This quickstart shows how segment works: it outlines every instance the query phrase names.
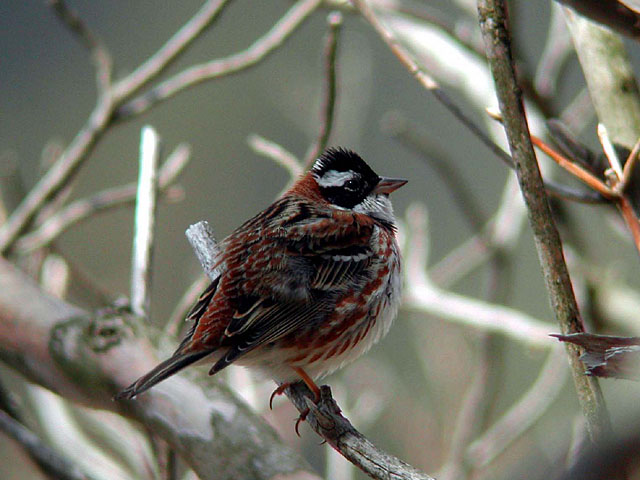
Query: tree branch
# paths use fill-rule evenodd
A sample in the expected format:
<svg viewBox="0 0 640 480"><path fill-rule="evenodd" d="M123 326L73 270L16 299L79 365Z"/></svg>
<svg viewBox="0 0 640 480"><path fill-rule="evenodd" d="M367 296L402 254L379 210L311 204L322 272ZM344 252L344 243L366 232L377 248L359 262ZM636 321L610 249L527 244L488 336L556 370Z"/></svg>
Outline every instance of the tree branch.
<svg viewBox="0 0 640 480"><path fill-rule="evenodd" d="M304 384L297 383L285 390L287 396L301 413L310 410L306 420L317 433L344 457L373 478L379 479L400 478L411 480L433 480L429 476L417 470L412 466L381 450L374 445L353 427L348 420L341 415L341 411L331 396L331 392L328 386L322 386L322 398L318 405L310 401L312 394ZM218 253L218 247L211 248L212 240L207 222L200 222L189 227L186 234L200 261L205 271L209 276L214 277L206 266L211 264Z"/></svg>
<svg viewBox="0 0 640 480"><path fill-rule="evenodd" d="M38 465L46 475L53 479L62 480L88 480L88 477L75 465L70 461L62 456L45 443L35 434L10 416L5 411L0 411L0 430L21 445L28 454Z"/></svg>
<svg viewBox="0 0 640 480"><path fill-rule="evenodd" d="M151 273L155 228L155 222L158 188L158 164L160 155L161 141L156 131L151 126L144 126L141 133L138 186L137 190L134 226L134 235L130 289L131 293L130 299L132 311L140 317L148 318L150 302Z"/></svg>
<svg viewBox="0 0 640 480"><path fill-rule="evenodd" d="M156 354L147 339L153 333L137 319L122 311L109 311L93 316L78 307L46 295L29 279L4 259L0 259L0 359L24 375L30 380L83 405L117 412L139 421L150 431L156 433L171 445L202 479L316 479L302 459L288 447L282 444L273 430L227 389L203 373L196 382L181 374L159 385L134 401L114 402L110 397L157 364Z"/></svg>
<svg viewBox="0 0 640 480"><path fill-rule="evenodd" d="M513 66L504 0L478 0L479 20L487 51L506 132L522 193L529 212L529 218L552 307L563 334L585 331L582 322L564 258L561 240L553 219L531 141L521 96L521 92L517 84ZM592 441L599 442L611 432L611 426L599 385L595 379L583 376L584 367L579 358L580 353L577 348L567 347L573 378Z"/></svg>
<svg viewBox="0 0 640 480"><path fill-rule="evenodd" d="M327 18L329 29L325 43L324 52L324 89L320 119L320 127L317 139L312 146L307 155L304 163L306 167L310 167L316 159L326 148L332 130L337 92L337 82L336 67L337 47L342 25L342 16L340 12L331 12Z"/></svg>

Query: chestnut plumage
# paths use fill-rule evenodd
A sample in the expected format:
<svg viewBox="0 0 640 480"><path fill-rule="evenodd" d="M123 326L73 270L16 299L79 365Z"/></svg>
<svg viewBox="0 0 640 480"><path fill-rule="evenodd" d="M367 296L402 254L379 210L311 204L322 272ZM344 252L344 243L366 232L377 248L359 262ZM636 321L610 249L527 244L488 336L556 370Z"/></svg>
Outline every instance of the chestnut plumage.
<svg viewBox="0 0 640 480"><path fill-rule="evenodd" d="M401 285L399 249L395 239L395 218L388 194L405 184L406 180L380 177L354 152L343 149L330 149L317 159L313 167L273 204L246 222L220 243L220 251L215 267L218 275L203 293L189 314L191 328L173 355L118 394L116 398L132 398L194 362L207 358L213 363L210 373L214 374L232 363L254 367L283 385L303 380L317 396L319 391L314 381L357 358L387 333L398 308Z"/></svg>

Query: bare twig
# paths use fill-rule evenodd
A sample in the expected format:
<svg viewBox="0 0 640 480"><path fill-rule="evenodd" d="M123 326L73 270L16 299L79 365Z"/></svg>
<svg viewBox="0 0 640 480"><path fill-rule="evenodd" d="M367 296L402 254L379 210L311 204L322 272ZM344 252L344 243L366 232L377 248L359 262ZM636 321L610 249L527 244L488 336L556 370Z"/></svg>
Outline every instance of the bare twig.
<svg viewBox="0 0 640 480"><path fill-rule="evenodd" d="M134 114L146 110L160 101L187 87L203 81L233 73L256 64L284 42L303 21L317 8L321 0L301 0L265 35L244 51L226 58L190 68L152 89L139 98L145 98L143 110L120 108L138 90L152 80L177 58L215 17L225 2L209 0L203 7L176 35L150 59L128 76L114 84L99 96L95 107L90 116L57 161L30 191L4 224L0 228L0 254L6 255L14 245L18 237L29 226L40 209L51 199L57 196L79 170L97 143L117 118L131 118Z"/></svg>
<svg viewBox="0 0 640 480"><path fill-rule="evenodd" d="M77 466L54 450L46 444L35 434L10 416L5 411L0 410L0 430L21 445L29 455L40 467L44 473L52 479L67 480L88 480L88 478Z"/></svg>
<svg viewBox="0 0 640 480"><path fill-rule="evenodd" d="M0 359L32 381L57 392L67 399L95 408L116 412L137 420L146 428L166 440L197 473L202 480L273 480L278 477L316 478L303 461L291 448L283 444L275 432L218 382L207 381L206 374L195 382L179 375L164 382L132 402L121 403L110 400L114 394L157 363L156 352L146 339L152 334L143 324L120 311L96 317L75 306L45 294L28 278L5 259L0 258Z"/></svg>
<svg viewBox="0 0 640 480"><path fill-rule="evenodd" d="M149 126L144 126L141 132L140 155L140 162L135 217L131 280L131 307L133 312L140 317L146 317L149 313L152 258L154 240L158 185L157 180L157 168L160 155L160 139L154 129Z"/></svg>
<svg viewBox="0 0 640 480"><path fill-rule="evenodd" d="M553 331L554 326L543 322L512 308L466 297L437 287L427 276L427 244L425 232L425 219L423 214L414 208L408 213L408 243L412 247L405 250L405 291L404 306L484 331L501 333L530 345L543 348L552 346L548 334Z"/></svg>
<svg viewBox="0 0 640 480"><path fill-rule="evenodd" d="M257 134L251 134L247 139L248 144L253 151L272 160L289 172L291 183L304 173L304 168L302 164L295 155L285 149L280 145Z"/></svg>
<svg viewBox="0 0 640 480"><path fill-rule="evenodd" d="M516 80L511 55L505 5L502 0L478 0L478 7L480 24L484 39L507 135L523 197L528 208L530 221L553 310L563 333L573 333L585 331L582 322L564 258L561 241L553 219L531 141L521 96ZM579 359L578 348L567 348L575 384L592 439L595 443L607 436L611 428L602 393L597 382L583 375L584 367Z"/></svg>
<svg viewBox="0 0 640 480"><path fill-rule="evenodd" d="M122 100L129 98L141 88L160 74L181 54L188 48L191 44L217 17L229 0L208 0L194 16L169 39L159 50L125 78L119 81L114 85L113 92L115 97Z"/></svg>
<svg viewBox="0 0 640 480"><path fill-rule="evenodd" d="M468 116L448 96L440 87L437 81L418 64L413 56L396 37L394 33L381 22L378 16L365 0L352 0L355 6L376 31L395 55L423 87L433 94L438 101L448 110L502 161L510 167L513 163L509 155L490 139L486 133Z"/></svg>
<svg viewBox="0 0 640 480"><path fill-rule="evenodd" d="M322 0L300 0L265 35L257 40L244 51L222 59L218 59L188 68L164 81L147 91L132 99L118 109L115 117L120 120L137 115L149 109L159 102L164 100L199 83L212 79L232 74L256 64L283 43L295 30L320 4Z"/></svg>
<svg viewBox="0 0 640 480"><path fill-rule="evenodd" d="M394 54L424 88L426 89L457 119L509 168L514 168L512 157L493 141L440 87L436 80L423 69L416 61L414 57L404 45L397 39L395 35L378 17L366 0L353 0L354 4L385 42ZM577 190L573 188L549 182L545 185L549 190L560 197L581 202L602 202L602 198L595 192Z"/></svg>
<svg viewBox="0 0 640 480"><path fill-rule="evenodd" d="M434 480L431 476L419 471L412 466L383 451L373 444L363 435L352 426L348 419L341 415L341 410L331 396L331 391L327 385L321 387L321 399L317 406L310 399L313 395L304 384L297 383L285 390L288 397L300 412L309 410L309 414L306 419L310 426L329 444L349 461L372 478L383 480L395 478L409 480Z"/></svg>
<svg viewBox="0 0 640 480"><path fill-rule="evenodd" d="M92 59L96 69L96 77L98 92L102 96L111 86L113 64L111 54L99 38L95 35L84 21L73 11L67 7L66 3L62 0L49 0L49 4L62 22L71 30L85 47L90 51Z"/></svg>
<svg viewBox="0 0 640 480"><path fill-rule="evenodd" d="M378 479L398 477L410 480L428 480L432 478L381 450L374 445L353 427L346 418L341 415L341 411L331 396L330 390L327 386L322 387L323 396L319 404L315 405L309 399L313 394L302 384L297 384L284 390L288 397L300 412L311 410L306 419L311 427L348 460L372 477ZM213 279L215 274L210 272L207 266L213 263L218 254L218 247L210 248L216 241L211 237L207 240L210 231L206 222L199 222L188 229L186 233L206 273Z"/></svg>
<svg viewBox="0 0 640 480"><path fill-rule="evenodd" d="M218 272L214 269L219 258L220 252L219 246L214 237L213 231L207 221L202 221L190 226L185 233L205 273L212 280L218 276Z"/></svg>
<svg viewBox="0 0 640 480"><path fill-rule="evenodd" d="M320 128L318 137L306 156L304 164L308 168L326 148L332 130L337 92L337 84L336 65L337 49L342 23L342 16L340 12L331 12L327 18L329 29L326 40L324 50L324 88L321 113L320 118Z"/></svg>
<svg viewBox="0 0 640 480"><path fill-rule="evenodd" d="M130 204L134 204L136 196L137 186L134 182L123 186L106 189L90 197L78 200L70 204L49 218L36 229L20 238L16 243L16 249L19 253L26 254L49 244L62 233L72 226L97 214L98 212ZM189 160L190 150L186 144L180 144L167 159L160 169L158 177L158 190L172 200L181 191L178 187L174 193L170 188L184 168Z"/></svg>

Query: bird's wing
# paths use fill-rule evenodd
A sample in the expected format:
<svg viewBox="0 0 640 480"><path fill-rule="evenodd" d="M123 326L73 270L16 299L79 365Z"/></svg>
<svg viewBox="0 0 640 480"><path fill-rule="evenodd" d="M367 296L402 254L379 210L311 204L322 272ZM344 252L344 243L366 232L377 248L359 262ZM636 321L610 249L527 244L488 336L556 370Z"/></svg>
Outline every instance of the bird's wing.
<svg viewBox="0 0 640 480"><path fill-rule="evenodd" d="M304 202L288 203L284 208L276 203L271 207L278 210L278 223L268 221L274 213L267 210L259 221L245 224L246 229L231 236L225 242L226 270L208 308L203 312L193 335L194 341L207 333L212 341L211 327L217 330L221 320L226 323L223 334L218 336L220 346L228 347L227 353L212 368L211 373L215 373L258 346L276 341L299 328L322 320L332 312L340 296L357 289L366 281L363 273L375 255L370 247L375 224L352 213L318 209ZM215 311L218 303L232 306L232 311ZM223 321L220 314L226 314ZM215 325L209 321L215 318Z"/></svg>

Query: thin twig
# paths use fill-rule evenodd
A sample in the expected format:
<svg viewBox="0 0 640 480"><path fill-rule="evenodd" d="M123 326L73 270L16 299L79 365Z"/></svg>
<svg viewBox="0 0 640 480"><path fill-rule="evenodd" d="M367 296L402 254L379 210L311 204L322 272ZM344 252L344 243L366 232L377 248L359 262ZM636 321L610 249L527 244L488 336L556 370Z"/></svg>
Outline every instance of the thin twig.
<svg viewBox="0 0 640 480"><path fill-rule="evenodd" d="M72 226L95 215L100 212L135 203L137 187L135 183L106 189L90 197L78 200L70 204L49 218L36 229L28 234L21 237L16 243L16 251L22 254L27 254L37 249L47 246L61 234ZM184 168L189 160L190 150L186 144L181 144L172 153L160 169L158 177L158 191L171 200L178 195L182 189L178 188L174 191L170 188Z"/></svg>
<svg viewBox="0 0 640 480"><path fill-rule="evenodd" d="M160 74L188 48L193 42L217 17L229 0L208 0L194 16L169 39L160 49L125 78L117 82L112 89L115 97L121 100L129 98L141 88Z"/></svg>
<svg viewBox="0 0 640 480"><path fill-rule="evenodd" d="M409 51L396 37L394 33L381 22L376 14L365 0L353 0L353 3L377 32L400 61L424 88L428 90L448 111L466 127L506 165L510 168L514 168L512 157L493 141L440 87L436 80L426 72L416 61L414 57ZM597 193L578 190L551 182L546 182L546 188L560 197L580 202L602 202L602 198Z"/></svg>
<svg viewBox="0 0 640 480"><path fill-rule="evenodd" d="M328 387L322 387L322 398L318 406L309 401L311 392L302 384L297 384L286 389L285 393L300 412L310 410L306 420L315 431L348 460L375 479L400 478L411 480L431 480L429 476L417 470L413 467L379 449L368 440L351 425L347 419L342 416L339 408L332 398ZM218 248L210 234L210 230L206 222L200 222L193 225L187 230L186 234L192 246L206 273L213 279L216 274L210 271L210 265L214 264L218 254Z"/></svg>
<svg viewBox="0 0 640 480"><path fill-rule="evenodd" d="M468 116L463 111L459 106L455 104L441 88L437 81L420 66L412 55L397 38L394 33L381 22L374 11L365 0L352 0L355 6L381 37L394 54L424 88L431 92L440 103L448 110L500 159L508 166L514 164L509 155L492 141L484 131Z"/></svg>
<svg viewBox="0 0 640 480"><path fill-rule="evenodd" d="M466 297L437 287L428 277L426 272L427 248L424 232L423 219L414 211L412 215L408 215L408 243L412 247L405 252L405 280L404 306L484 331L501 333L531 346L548 348L553 345L548 336L555 326L543 322L512 308Z"/></svg>
<svg viewBox="0 0 640 480"><path fill-rule="evenodd" d="M96 79L99 95L105 94L111 86L113 65L111 54L99 38L95 35L84 21L73 11L67 7L66 3L62 0L49 0L49 4L58 17L90 52L96 71Z"/></svg>
<svg viewBox="0 0 640 480"><path fill-rule="evenodd" d="M561 240L553 219L531 141L521 96L515 77L510 48L505 4L503 0L478 0L478 9L481 29L484 39L507 135L522 193L529 212L529 217L552 306L563 334L583 332L584 329L564 258ZM575 384L592 440L598 442L608 435L611 429L610 421L598 383L595 379L583 376L584 367L579 358L580 353L577 348L567 347Z"/></svg>
<svg viewBox="0 0 640 480"><path fill-rule="evenodd" d="M295 4L263 37L256 40L252 45L242 52L223 58L190 67L171 77L145 92L127 102L118 109L115 115L118 120L126 119L146 111L158 103L201 82L229 75L254 65L280 46L295 30L320 4L322 0L302 0Z"/></svg>
<svg viewBox="0 0 640 480"><path fill-rule="evenodd" d="M77 466L47 445L35 434L5 412L0 409L0 430L21 445L31 458L38 464L45 474L53 479L64 480L88 480L88 478Z"/></svg>
<svg viewBox="0 0 640 480"><path fill-rule="evenodd" d="M256 153L272 160L277 164L283 167L289 174L292 182L302 175L304 171L304 167L295 155L285 149L280 145L257 134L252 134L248 136L247 141L251 149Z"/></svg>
<svg viewBox="0 0 640 480"><path fill-rule="evenodd" d="M223 2L209 1L172 39L141 67L125 78L117 82L98 97L96 105L90 116L57 161L30 191L4 224L0 228L0 255L6 255L14 245L19 236L29 226L40 209L60 192L76 174L97 143L117 118L123 119L121 107L130 96L157 76L172 61L176 59L215 16ZM257 40L249 49L232 56L189 69L167 81L183 78L187 83L172 84L179 90L172 90L171 94L202 81L226 75L254 65L283 43L293 32L320 4L320 0L301 0L263 37ZM167 97L149 99L157 89L153 89L146 94L140 95L150 101L145 104L144 111ZM130 112L124 117L131 118L135 112ZM157 87L163 90L165 83ZM199 71L205 75L199 77Z"/></svg>
<svg viewBox="0 0 640 480"><path fill-rule="evenodd" d="M329 29L326 40L324 50L324 88L321 113L320 118L320 127L318 137L308 153L304 163L306 167L310 166L322 152L326 149L333 125L337 91L336 59L337 55L337 48L343 20L340 12L331 12L327 18Z"/></svg>
<svg viewBox="0 0 640 480"><path fill-rule="evenodd" d="M160 155L160 138L151 126L142 127L140 149L140 163L135 216L135 227L132 262L131 285L131 309L138 316L145 317L149 314L152 256L153 251L158 187L157 176L157 168Z"/></svg>

